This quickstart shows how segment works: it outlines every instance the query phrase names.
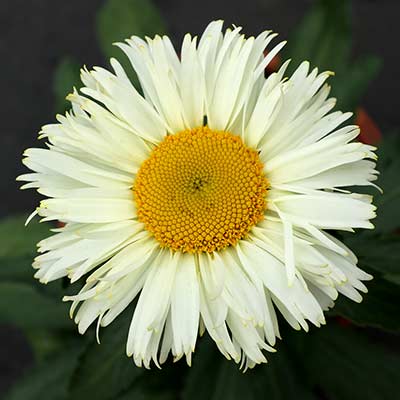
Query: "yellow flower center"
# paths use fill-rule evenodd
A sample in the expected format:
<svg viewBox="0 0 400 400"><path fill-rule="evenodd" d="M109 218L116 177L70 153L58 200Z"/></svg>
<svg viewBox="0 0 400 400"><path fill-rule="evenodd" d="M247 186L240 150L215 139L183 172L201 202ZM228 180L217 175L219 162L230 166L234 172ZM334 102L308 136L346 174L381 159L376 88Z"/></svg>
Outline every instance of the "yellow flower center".
<svg viewBox="0 0 400 400"><path fill-rule="evenodd" d="M268 184L263 172L263 167L257 152L245 146L240 137L227 132L212 130L205 126L168 136L153 150L150 157L140 166L133 189L137 206L138 218L160 243L162 247L168 247L175 251L196 253L217 251L236 244L238 240L244 238L251 228L262 219L266 205L265 198Z"/></svg>

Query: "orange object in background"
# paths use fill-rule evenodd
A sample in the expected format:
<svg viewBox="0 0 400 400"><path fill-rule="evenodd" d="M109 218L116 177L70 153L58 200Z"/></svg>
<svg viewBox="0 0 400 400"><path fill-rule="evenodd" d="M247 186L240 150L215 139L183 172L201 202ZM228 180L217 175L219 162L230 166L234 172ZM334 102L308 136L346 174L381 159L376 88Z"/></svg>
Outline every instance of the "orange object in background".
<svg viewBox="0 0 400 400"><path fill-rule="evenodd" d="M279 69L281 63L281 59L279 55L276 55L266 67L265 69L265 73L267 76L275 72ZM264 52L264 57L266 57L268 53L268 52L266 49Z"/></svg>
<svg viewBox="0 0 400 400"><path fill-rule="evenodd" d="M358 107L356 111L356 123L360 128L360 134L358 138L361 142L372 145L378 144L382 138L382 134L379 128L375 122L368 114L364 108Z"/></svg>
<svg viewBox="0 0 400 400"><path fill-rule="evenodd" d="M339 316L336 317L336 321L340 326L345 327L347 327L352 325L352 322L346 318Z"/></svg>

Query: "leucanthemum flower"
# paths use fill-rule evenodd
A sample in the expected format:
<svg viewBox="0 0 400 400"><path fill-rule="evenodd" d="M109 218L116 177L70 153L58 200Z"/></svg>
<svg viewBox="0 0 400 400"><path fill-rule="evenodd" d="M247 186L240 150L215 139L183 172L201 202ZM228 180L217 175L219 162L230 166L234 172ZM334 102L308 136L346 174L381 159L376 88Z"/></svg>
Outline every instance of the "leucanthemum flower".
<svg viewBox="0 0 400 400"><path fill-rule="evenodd" d="M186 34L179 57L167 36L143 40L135 36L118 45L129 58L140 82L143 95L133 86L117 59L110 60L114 73L101 68L82 70L83 89L68 96L73 109L64 116L57 116L58 123L44 126L39 137L48 139L47 149L26 149L24 164L34 172L20 176L25 188L35 188L46 197L35 212L45 221L58 220L67 223L52 236L39 243L39 255L33 263L37 277L43 284L66 276L73 282L85 278L85 283L80 293L63 299L72 301L71 312L82 334L97 320L97 326L108 326L127 306L132 308L133 316L128 335L126 350L138 366L163 363L171 352L175 360L185 356L189 365L198 335L207 331L223 355L247 368L266 361L265 351L272 351L279 333L276 312L280 312L292 328L308 330L310 323L318 327L325 323L323 311L329 308L340 293L357 302L367 290L362 281L372 278L356 266L357 258L344 244L325 231L374 227L369 221L375 215L370 196L349 192L345 186L371 185L376 178L374 148L354 141L360 131L356 125L341 126L352 114L332 111L335 103L325 82L331 73L311 70L308 62L302 63L290 78L284 78L288 62L266 79L264 75L265 67L285 44L279 43L264 56L264 50L276 35L268 31L246 39L238 26L223 32L223 21L215 21L208 26L199 40Z"/></svg>

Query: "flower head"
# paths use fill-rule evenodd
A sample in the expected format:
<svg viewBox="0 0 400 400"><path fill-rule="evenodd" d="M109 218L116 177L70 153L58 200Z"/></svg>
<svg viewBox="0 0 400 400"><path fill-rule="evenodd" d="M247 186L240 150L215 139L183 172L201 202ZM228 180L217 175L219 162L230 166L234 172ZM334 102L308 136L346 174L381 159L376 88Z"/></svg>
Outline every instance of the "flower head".
<svg viewBox="0 0 400 400"><path fill-rule="evenodd" d="M366 288L362 281L372 278L356 266L357 258L343 243L325 231L330 229L351 231L355 228L372 228L370 221L375 215L370 196L350 192L344 187L370 185L376 179L374 147L353 141L360 132L356 125L341 126L352 114L332 111L335 103L325 82L330 72L319 73L304 61L289 78L284 78L288 62L265 79L264 69L285 44L281 42L264 55L264 51L275 35L268 31L246 39L237 27L222 32L222 21L215 21L208 26L200 39L185 36L179 58L167 36L143 40L135 36L118 45L128 56L140 82L143 95L135 88L118 62L112 58L113 73L101 68L82 70L83 89L70 95L72 110L64 116L58 116L58 123L44 126L40 136L48 140L48 149L26 149L24 164L34 172L18 177L48 198L42 201L36 211L44 220L59 220L67 224L39 244L39 255L33 263L37 278L44 283L66 276L73 282L84 278L86 282L79 294L64 299L73 301L71 311L82 334L96 319L98 326L108 326L127 306L133 310L133 316L127 339L127 352L139 366L163 363L171 352L177 360L184 355L190 365L198 334L207 331L223 354L247 367L266 361L265 350L271 351L279 334L277 311L296 329L308 330L308 323L318 326L325 323L323 311L332 306L339 292L357 302Z"/></svg>

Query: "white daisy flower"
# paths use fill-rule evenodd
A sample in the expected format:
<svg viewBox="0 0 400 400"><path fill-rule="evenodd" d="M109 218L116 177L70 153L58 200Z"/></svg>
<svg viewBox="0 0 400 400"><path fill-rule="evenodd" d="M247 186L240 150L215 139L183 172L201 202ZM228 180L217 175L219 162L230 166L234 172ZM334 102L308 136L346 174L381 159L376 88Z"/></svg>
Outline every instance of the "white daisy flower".
<svg viewBox="0 0 400 400"><path fill-rule="evenodd" d="M64 298L73 301L71 309L81 334L97 319L97 326L107 326L129 305L134 310L125 348L138 366L163 363L171 352L176 360L184 356L190 366L198 335L207 331L223 355L247 368L267 361L264 350L272 351L279 333L276 311L280 312L293 328L308 330L309 323L318 327L325 322L323 311L332 306L339 293L359 302L367 287L361 282L372 278L356 266L357 258L345 245L325 231L330 229L351 231L355 228L374 228L370 221L376 215L370 196L349 192L345 186L372 185L376 177L374 147L353 141L359 133L358 127L351 125L339 128L352 114L331 111L335 105L325 81L331 73L311 70L308 62L302 63L290 78L284 79L287 62L275 73L265 79L264 69L285 43L278 44L264 57L264 50L276 35L267 30L256 37L245 38L238 26L223 32L223 21L215 21L208 26L200 39L185 36L179 58L167 36L143 40L135 36L118 45L128 56L141 84L143 96L135 89L118 61L111 59L114 73L101 68L82 71L83 89L68 96L73 111L57 117L58 123L44 126L39 137L48 139L47 149L32 148L25 151L24 164L34 172L20 176L25 188L35 188L46 197L35 212L45 221L60 220L67 224L39 244L39 255L33 263L37 278L44 283L66 276L73 282L84 278L86 283L77 295Z"/></svg>

